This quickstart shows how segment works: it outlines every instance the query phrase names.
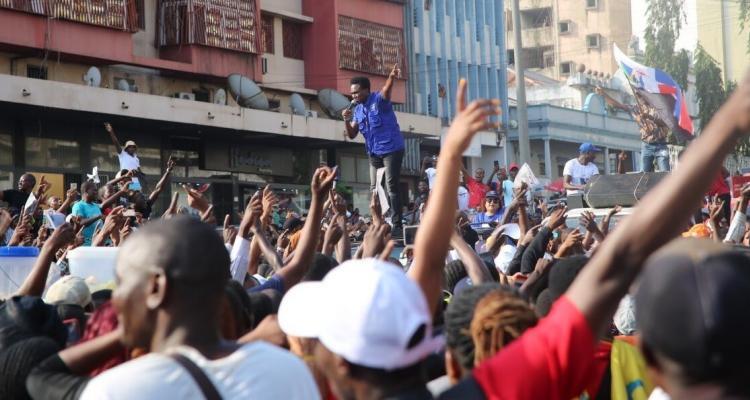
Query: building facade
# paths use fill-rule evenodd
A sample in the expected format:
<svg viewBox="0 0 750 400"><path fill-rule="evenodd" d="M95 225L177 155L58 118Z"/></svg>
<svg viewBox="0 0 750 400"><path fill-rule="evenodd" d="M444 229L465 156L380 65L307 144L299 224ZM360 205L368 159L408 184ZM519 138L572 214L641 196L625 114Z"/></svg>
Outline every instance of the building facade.
<svg viewBox="0 0 750 400"><path fill-rule="evenodd" d="M614 42L622 49L627 49L632 36L630 0L520 0L520 10L523 50L522 54L524 68L536 71L559 80L567 78L581 66L588 72L613 75L617 69L612 50ZM509 64L514 64L513 47L514 49L511 7L509 1L505 6L505 19L507 27L506 43Z"/></svg>
<svg viewBox="0 0 750 400"><path fill-rule="evenodd" d="M82 0L63 0L48 8L46 2L0 1L0 187L12 187L21 173L28 171L43 174L57 183L53 191L60 195L73 183L80 184L95 165L104 177L113 177L119 167L115 150L101 124L111 121L121 141L136 140L143 170L154 183L171 155L178 162L171 185L156 208L163 208L177 185L211 183L208 193L218 215L235 212L258 187L269 183L302 210L307 206L310 174L321 163L342 166L339 184L356 206L367 210L369 176L362 138L345 141L343 121L327 116L317 97L319 89L328 88L347 94L349 76L366 75L376 84L385 80L382 70L372 69L379 63L388 65L392 53L384 55L382 43L367 43L366 37L357 37L353 25L374 24L403 42L403 4L379 0L197 0L187 3L169 0L115 0L92 7L81 7ZM268 100L268 109L242 108L230 94L226 77L237 72L256 82ZM437 138L443 128L438 118L399 112L398 118L407 139ZM303 115L293 114L290 104L293 93L301 95L305 108ZM394 102L405 103L406 76L395 85ZM418 175L419 147L404 167ZM415 183L406 177L403 181L406 197ZM319 40L333 43L325 49L314 47ZM344 62L355 59L368 61L366 65ZM336 40L347 33L349 40Z"/></svg>
<svg viewBox="0 0 750 400"><path fill-rule="evenodd" d="M407 53L410 67L405 108L408 112L440 118L445 127L456 116L455 95L459 79L464 78L468 79L467 98L499 98L504 111L501 117L502 127L507 126L508 105L506 79L505 23L503 17L503 0L412 0L404 10L404 21ZM504 146L504 134L501 128L501 132L484 132L477 137L468 153L468 167L491 169L495 159L505 165ZM422 141L423 152L438 153L438 141Z"/></svg>
<svg viewBox="0 0 750 400"><path fill-rule="evenodd" d="M723 73L724 82L737 82L742 79L750 66L750 56L748 52L748 30L742 31L740 24L740 2L731 0L696 0L698 43L717 61Z"/></svg>

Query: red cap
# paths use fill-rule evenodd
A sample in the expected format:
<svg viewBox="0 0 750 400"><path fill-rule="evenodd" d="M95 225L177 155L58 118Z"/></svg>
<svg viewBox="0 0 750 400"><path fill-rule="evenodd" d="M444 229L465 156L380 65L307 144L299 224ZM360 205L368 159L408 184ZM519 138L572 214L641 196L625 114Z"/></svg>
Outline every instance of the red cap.
<svg viewBox="0 0 750 400"><path fill-rule="evenodd" d="M511 163L509 167L509 171L513 169L519 169L519 167L517 163Z"/></svg>

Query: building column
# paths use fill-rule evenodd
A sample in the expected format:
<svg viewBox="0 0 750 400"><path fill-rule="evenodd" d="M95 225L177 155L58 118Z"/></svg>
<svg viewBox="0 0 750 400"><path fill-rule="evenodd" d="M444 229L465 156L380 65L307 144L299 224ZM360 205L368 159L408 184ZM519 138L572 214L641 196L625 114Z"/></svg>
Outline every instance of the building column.
<svg viewBox="0 0 750 400"><path fill-rule="evenodd" d="M545 170L545 174L548 179L552 180L552 163L551 158L550 139L544 139L544 150Z"/></svg>
<svg viewBox="0 0 750 400"><path fill-rule="evenodd" d="M604 151L604 156L605 164L604 162L605 170L605 175L607 175L611 174L610 159L610 155L609 148L605 146Z"/></svg>

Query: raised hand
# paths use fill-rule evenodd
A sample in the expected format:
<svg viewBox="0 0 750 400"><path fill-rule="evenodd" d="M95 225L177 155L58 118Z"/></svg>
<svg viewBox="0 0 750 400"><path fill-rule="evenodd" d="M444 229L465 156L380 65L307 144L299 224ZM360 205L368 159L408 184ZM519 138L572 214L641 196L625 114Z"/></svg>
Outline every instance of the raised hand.
<svg viewBox="0 0 750 400"><path fill-rule="evenodd" d="M176 163L172 157L172 155L170 155L167 162L166 171L167 173L171 173L176 165Z"/></svg>
<svg viewBox="0 0 750 400"><path fill-rule="evenodd" d="M104 125L105 130L109 133L114 133L113 127L112 126L109 122L105 122Z"/></svg>
<svg viewBox="0 0 750 400"><path fill-rule="evenodd" d="M567 217L566 213L568 209L567 207L563 207L555 210L550 214L549 219L546 226L551 230L555 230L564 224Z"/></svg>
<svg viewBox="0 0 750 400"><path fill-rule="evenodd" d="M233 244L239 231L235 227L231 225L231 218L230 214L226 214L223 225L223 237L225 243Z"/></svg>
<svg viewBox="0 0 750 400"><path fill-rule="evenodd" d="M31 215L25 213L17 224L14 232L9 243L9 246L16 246L22 243L26 236L31 233Z"/></svg>
<svg viewBox="0 0 750 400"><path fill-rule="evenodd" d="M527 245L532 242L535 237L538 233L541 227L541 225L537 225L528 230L522 239L519 243L519 246L523 245L523 246Z"/></svg>
<svg viewBox="0 0 750 400"><path fill-rule="evenodd" d="M369 207L371 215L373 221L373 225L379 225L384 223L382 215L382 208L380 204L379 197L375 190L371 195L371 199Z"/></svg>
<svg viewBox="0 0 750 400"><path fill-rule="evenodd" d="M188 206L197 210L203 214L209 207L209 203L207 199L203 195L203 194L194 189L187 186L188 185L183 185L183 188L188 196L187 195L187 200Z"/></svg>
<svg viewBox="0 0 750 400"><path fill-rule="evenodd" d="M347 209L347 204L343 197L334 190L331 190L330 195L329 193L331 205L335 213L339 215L346 215Z"/></svg>
<svg viewBox="0 0 750 400"><path fill-rule="evenodd" d="M400 75L400 68L398 64L394 64L394 65L389 75L389 78L398 78Z"/></svg>
<svg viewBox="0 0 750 400"><path fill-rule="evenodd" d="M722 219L723 213L723 209L725 202L717 197L719 196L715 196L708 206L710 219L716 222Z"/></svg>
<svg viewBox="0 0 750 400"><path fill-rule="evenodd" d="M616 205L616 206L609 210L608 213L609 217L611 217L621 212L622 210L622 206L618 205Z"/></svg>
<svg viewBox="0 0 750 400"><path fill-rule="evenodd" d="M579 219L580 225L584 227L587 231L591 232L595 232L598 228L595 217L593 213L589 211L584 211L581 215Z"/></svg>
<svg viewBox="0 0 750 400"><path fill-rule="evenodd" d="M323 254L332 255L336 245L343 236L343 230L338 224L334 223L328 226L328 228L325 233L324 240L323 250Z"/></svg>
<svg viewBox="0 0 750 400"><path fill-rule="evenodd" d="M626 152L623 150L619 152L618 156L618 160L623 161L627 160L628 156Z"/></svg>
<svg viewBox="0 0 750 400"><path fill-rule="evenodd" d="M500 114L500 101L496 99L493 100L485 99L476 100L467 105L466 102L466 91L467 83L465 79L460 80L457 95L457 109L458 113L451 124L446 136L445 142L442 147L453 149L457 155L461 155L468 147L474 135L478 132L484 130L495 129L499 127L498 123L490 122L488 118Z"/></svg>
<svg viewBox="0 0 750 400"><path fill-rule="evenodd" d="M337 167L332 168L326 167L319 167L313 174L311 185L312 195L319 200L323 200L330 190L336 177Z"/></svg>
<svg viewBox="0 0 750 400"><path fill-rule="evenodd" d="M247 239L250 235L251 230L257 219L261 218L262 212L262 204L261 191L257 191L251 198L246 207L243 215L238 234L242 237Z"/></svg>
<svg viewBox="0 0 750 400"><path fill-rule="evenodd" d="M370 226L365 234L361 245L363 249L362 254L362 258L371 258L380 256L391 238L390 233L390 226L387 224L382 224L378 226L374 225Z"/></svg>
<svg viewBox="0 0 750 400"><path fill-rule="evenodd" d="M201 220L202 222L214 225L216 224L216 220L215 216L213 212L214 206L212 203L205 211L201 213Z"/></svg>
<svg viewBox="0 0 750 400"><path fill-rule="evenodd" d="M43 175L42 174L38 188L36 194L36 198L40 198L51 188L51 184L47 181L45 176Z"/></svg>
<svg viewBox="0 0 750 400"><path fill-rule="evenodd" d="M571 250L577 247L581 247L583 236L578 230L573 230L568 234L563 242L560 246L555 256L557 258L561 258L567 256Z"/></svg>

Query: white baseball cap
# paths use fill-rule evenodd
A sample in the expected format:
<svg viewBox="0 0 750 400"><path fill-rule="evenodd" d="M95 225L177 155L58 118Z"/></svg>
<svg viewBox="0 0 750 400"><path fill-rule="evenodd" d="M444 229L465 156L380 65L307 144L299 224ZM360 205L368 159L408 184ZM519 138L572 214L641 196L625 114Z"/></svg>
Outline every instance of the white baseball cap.
<svg viewBox="0 0 750 400"><path fill-rule="evenodd" d="M399 369L416 364L430 354L442 348L444 341L442 337L433 337L432 322L430 311L421 289L396 266L376 259L350 260L333 269L321 282L306 282L295 285L283 298L278 313L278 320L282 331L291 336L316 338L332 352L355 364L367 367L388 370Z"/></svg>
<svg viewBox="0 0 750 400"><path fill-rule="evenodd" d="M51 305L64 304L78 305L85 308L92 301L90 289L84 279L76 276L69 275L61 278L48 288L44 296L44 302Z"/></svg>
<svg viewBox="0 0 750 400"><path fill-rule="evenodd" d="M519 240L521 231L520 232L520 227L518 224L514 223L510 223L502 226L500 227L505 229L502 232L501 236L504 235L509 237L515 240Z"/></svg>

